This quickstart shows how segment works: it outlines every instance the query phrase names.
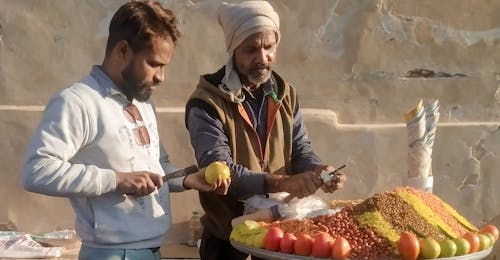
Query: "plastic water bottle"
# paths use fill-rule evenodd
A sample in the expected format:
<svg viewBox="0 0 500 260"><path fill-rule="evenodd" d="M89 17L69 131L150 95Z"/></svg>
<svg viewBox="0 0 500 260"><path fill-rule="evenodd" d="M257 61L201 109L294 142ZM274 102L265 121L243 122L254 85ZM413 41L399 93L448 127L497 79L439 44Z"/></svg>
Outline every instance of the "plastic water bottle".
<svg viewBox="0 0 500 260"><path fill-rule="evenodd" d="M191 220L190 218L189 225L189 237L187 243L190 246L197 246L197 243L199 239L201 239L202 230L202 226L200 220L201 215L199 211L195 210L193 210Z"/></svg>

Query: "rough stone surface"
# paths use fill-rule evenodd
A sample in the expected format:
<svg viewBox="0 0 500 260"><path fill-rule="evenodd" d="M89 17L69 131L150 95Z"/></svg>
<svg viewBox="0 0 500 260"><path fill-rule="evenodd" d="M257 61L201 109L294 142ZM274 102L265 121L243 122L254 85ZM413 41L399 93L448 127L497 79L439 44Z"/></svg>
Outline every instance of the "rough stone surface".
<svg viewBox="0 0 500 260"><path fill-rule="evenodd" d="M328 199L359 199L402 185L406 179L407 135L403 115L421 99L441 99L441 116L433 152L434 192L477 225L498 222L500 215L499 162L500 148L500 78L499 59L500 20L496 14L500 8L499 1L435 0L327 0L323 1L270 0L281 16L282 36L276 69L298 89L313 146L324 161L336 165L347 163L348 182L343 190L333 195L318 193ZM3 156L0 160L0 223L10 219L21 229L30 232L44 232L73 226L73 214L67 200L24 192L20 185L20 169L26 146L41 116L41 110L52 94L88 73L91 65L101 63L110 17L123 1L88 0L82 1L50 1L4 0L0 2L0 125ZM160 109L159 119L161 136L174 161L180 166L192 163L193 157L183 120L182 109L199 76L217 70L227 59L222 32L216 22L216 11L219 0L171 0L162 2L177 13L183 34L167 72L167 80L153 98ZM200 208L196 192L191 191L172 195L174 223L168 242L185 241L185 223L193 208Z"/></svg>

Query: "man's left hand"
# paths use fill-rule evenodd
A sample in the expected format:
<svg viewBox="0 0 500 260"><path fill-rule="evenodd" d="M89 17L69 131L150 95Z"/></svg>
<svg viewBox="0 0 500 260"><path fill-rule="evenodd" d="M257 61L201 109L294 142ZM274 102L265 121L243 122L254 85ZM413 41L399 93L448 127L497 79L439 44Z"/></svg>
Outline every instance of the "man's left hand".
<svg viewBox="0 0 500 260"><path fill-rule="evenodd" d="M214 192L220 195L226 195L228 191L231 181L231 179L224 180L220 177L218 177L214 184L215 185L211 185L205 181L205 167L197 172L186 176L184 180L184 185L189 188L195 189L199 191L210 192Z"/></svg>
<svg viewBox="0 0 500 260"><path fill-rule="evenodd" d="M332 177L330 181L324 182L321 186L321 188L324 192L329 193L333 193L333 192L343 188L344 184L347 179L347 176L341 171L337 171ZM314 168L314 172L319 175L322 171L330 172L334 171L335 169L336 168L330 165L319 165Z"/></svg>

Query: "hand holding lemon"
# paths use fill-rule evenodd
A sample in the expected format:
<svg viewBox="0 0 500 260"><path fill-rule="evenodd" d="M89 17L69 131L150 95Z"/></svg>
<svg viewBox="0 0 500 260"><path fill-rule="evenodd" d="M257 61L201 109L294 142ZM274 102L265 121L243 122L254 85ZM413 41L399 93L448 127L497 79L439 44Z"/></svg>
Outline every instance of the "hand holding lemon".
<svg viewBox="0 0 500 260"><path fill-rule="evenodd" d="M192 188L201 191L210 192L214 192L223 195L227 194L228 189L231 182L230 174L230 170L228 166L223 162L219 162L217 161L212 163L207 167L185 177L184 181L184 185L189 188Z"/></svg>
<svg viewBox="0 0 500 260"><path fill-rule="evenodd" d="M222 162L216 161L212 163L205 169L205 178L206 182L213 186L216 185L216 182L219 177L222 180L226 180L230 179L230 170L228 166L224 163Z"/></svg>

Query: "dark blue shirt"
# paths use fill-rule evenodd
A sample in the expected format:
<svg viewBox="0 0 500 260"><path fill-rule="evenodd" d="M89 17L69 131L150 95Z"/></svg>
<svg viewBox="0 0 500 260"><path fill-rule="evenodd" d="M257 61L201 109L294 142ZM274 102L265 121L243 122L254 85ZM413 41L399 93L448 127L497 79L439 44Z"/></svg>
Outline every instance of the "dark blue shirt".
<svg viewBox="0 0 500 260"><path fill-rule="evenodd" d="M241 165L233 163L227 137L223 129L222 124L218 117L211 114L202 107L194 105L187 110L187 125L195 155L199 167L204 167L214 161L226 161L233 172L231 185L229 190L228 195L239 199L247 198L253 195L266 193L265 172L258 172L252 171ZM312 169L316 165L322 164L320 160L314 153L311 146L301 112L297 102L297 108L294 112L292 155L291 162L292 172L288 174L301 173ZM267 127L267 103L268 97L273 91L274 87L270 79L258 89L251 93L245 89L245 99L243 105L258 135L262 145L266 144L265 138Z"/></svg>

